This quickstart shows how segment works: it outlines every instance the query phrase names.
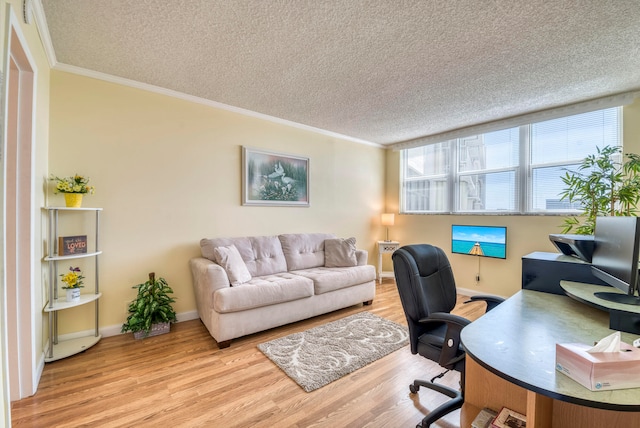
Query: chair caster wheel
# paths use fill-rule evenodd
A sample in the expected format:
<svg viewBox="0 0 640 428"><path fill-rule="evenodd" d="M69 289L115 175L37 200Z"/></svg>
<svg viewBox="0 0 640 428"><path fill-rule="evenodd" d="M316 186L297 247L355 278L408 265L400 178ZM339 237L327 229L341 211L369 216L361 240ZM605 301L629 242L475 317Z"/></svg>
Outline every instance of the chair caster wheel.
<svg viewBox="0 0 640 428"><path fill-rule="evenodd" d="M415 394L416 393L418 392L419 388L419 386L415 386L414 384L410 384L409 388L411 393Z"/></svg>

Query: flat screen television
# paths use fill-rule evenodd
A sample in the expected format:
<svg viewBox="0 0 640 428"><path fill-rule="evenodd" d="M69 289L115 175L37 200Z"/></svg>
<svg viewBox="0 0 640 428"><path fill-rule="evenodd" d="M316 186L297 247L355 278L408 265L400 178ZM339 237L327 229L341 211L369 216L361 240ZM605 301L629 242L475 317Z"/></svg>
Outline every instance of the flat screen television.
<svg viewBox="0 0 640 428"><path fill-rule="evenodd" d="M451 243L452 253L506 259L506 227L500 226L457 225L452 225L452 238Z"/></svg>
<svg viewBox="0 0 640 428"><path fill-rule="evenodd" d="M608 301L625 304L640 305L640 299L637 295L638 289L638 267L640 248L640 217L597 217L596 221L594 238L595 246L592 258L592 271L595 276L610 285L626 293L602 292L595 293L596 296Z"/></svg>

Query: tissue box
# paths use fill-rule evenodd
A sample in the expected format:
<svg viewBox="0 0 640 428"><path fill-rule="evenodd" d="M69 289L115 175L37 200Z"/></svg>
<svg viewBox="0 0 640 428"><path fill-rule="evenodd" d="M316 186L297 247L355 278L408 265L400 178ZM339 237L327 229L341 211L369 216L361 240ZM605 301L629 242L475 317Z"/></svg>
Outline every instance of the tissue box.
<svg viewBox="0 0 640 428"><path fill-rule="evenodd" d="M585 352L592 347L582 344L556 344L556 370L564 374L592 391L599 391L640 387L640 350L621 341L620 352L607 352L591 353Z"/></svg>

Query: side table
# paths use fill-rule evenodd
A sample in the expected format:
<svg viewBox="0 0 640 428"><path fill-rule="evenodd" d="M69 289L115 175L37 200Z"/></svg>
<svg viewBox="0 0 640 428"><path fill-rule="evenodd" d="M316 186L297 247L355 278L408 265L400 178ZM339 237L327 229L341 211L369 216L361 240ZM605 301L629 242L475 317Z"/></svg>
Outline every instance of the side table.
<svg viewBox="0 0 640 428"><path fill-rule="evenodd" d="M382 266L383 254L387 253L391 254L399 248L400 243L396 241L377 241L378 249L378 264L377 268L378 280L380 284L383 277L394 277L394 272L382 272Z"/></svg>

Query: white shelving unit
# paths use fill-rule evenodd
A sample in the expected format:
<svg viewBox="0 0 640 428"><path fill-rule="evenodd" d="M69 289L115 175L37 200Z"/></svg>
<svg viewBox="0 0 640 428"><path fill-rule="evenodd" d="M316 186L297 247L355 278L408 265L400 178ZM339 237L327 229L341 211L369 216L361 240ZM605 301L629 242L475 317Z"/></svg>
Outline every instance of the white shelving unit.
<svg viewBox="0 0 640 428"><path fill-rule="evenodd" d="M99 247L100 214L103 208L85 208L47 207L48 215L48 254L43 260L49 264L49 299L43 311L48 314L49 328L49 346L45 358L45 362L52 362L84 351L97 343L101 338L99 331L99 300L101 296L99 289L99 256L102 252ZM58 224L59 216L72 212L80 212L95 215L95 248L93 252L63 256L59 254L58 243L59 233ZM93 258L95 265L94 292L81 294L79 302L67 302L63 296L58 297L58 262L82 258ZM61 311L91 303L95 304L95 331L93 335L80 337L62 341L58 340L58 317Z"/></svg>

